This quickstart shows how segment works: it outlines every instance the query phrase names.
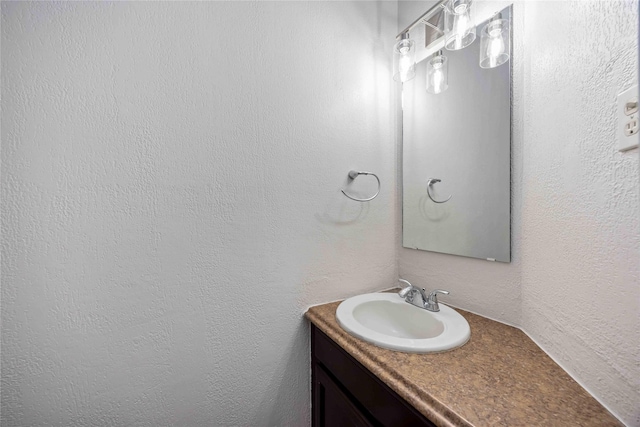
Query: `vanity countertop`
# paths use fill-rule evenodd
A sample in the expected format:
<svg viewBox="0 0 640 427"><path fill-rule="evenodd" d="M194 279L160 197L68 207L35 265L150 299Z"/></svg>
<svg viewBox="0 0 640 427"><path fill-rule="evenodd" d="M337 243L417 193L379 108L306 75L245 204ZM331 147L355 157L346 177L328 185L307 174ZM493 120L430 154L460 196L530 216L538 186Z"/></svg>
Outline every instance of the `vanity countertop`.
<svg viewBox="0 0 640 427"><path fill-rule="evenodd" d="M448 352L425 354L410 354L384 349L351 336L340 327L336 320L335 314L340 301L309 308L305 315L311 322L419 411L439 427L464 426L619 426L623 425L577 383L526 335L519 329L457 309L467 320L471 328L471 338L464 346Z"/></svg>

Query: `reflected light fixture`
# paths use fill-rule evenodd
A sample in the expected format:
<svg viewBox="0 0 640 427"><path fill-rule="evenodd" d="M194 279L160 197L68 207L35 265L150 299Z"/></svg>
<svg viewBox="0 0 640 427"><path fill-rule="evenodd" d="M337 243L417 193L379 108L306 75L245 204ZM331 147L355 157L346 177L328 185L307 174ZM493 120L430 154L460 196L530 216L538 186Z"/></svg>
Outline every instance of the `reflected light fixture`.
<svg viewBox="0 0 640 427"><path fill-rule="evenodd" d="M426 89L428 93L437 94L444 92L448 87L448 66L447 57L442 54L442 49L434 54L427 64L427 68Z"/></svg>
<svg viewBox="0 0 640 427"><path fill-rule="evenodd" d="M414 78L416 74L415 69L416 50L414 41L410 39L409 32L407 31L401 35L401 39L394 45L394 70L393 77L395 81L405 82Z"/></svg>
<svg viewBox="0 0 640 427"><path fill-rule="evenodd" d="M509 21L502 19L502 14L498 13L493 17L489 23L485 25L481 32L481 39L479 64L481 68L494 68L505 63L509 59L510 45Z"/></svg>
<svg viewBox="0 0 640 427"><path fill-rule="evenodd" d="M449 0L445 5L445 46L447 50L459 50L473 43L476 37L476 29L471 16L471 8L472 0Z"/></svg>

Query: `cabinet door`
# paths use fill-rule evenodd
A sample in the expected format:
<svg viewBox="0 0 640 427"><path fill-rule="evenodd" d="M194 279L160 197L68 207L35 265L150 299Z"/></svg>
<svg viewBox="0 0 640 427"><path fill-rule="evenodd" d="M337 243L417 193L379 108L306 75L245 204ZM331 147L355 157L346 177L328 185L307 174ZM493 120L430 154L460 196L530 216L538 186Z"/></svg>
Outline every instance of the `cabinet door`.
<svg viewBox="0 0 640 427"><path fill-rule="evenodd" d="M390 427L436 427L432 423L395 392L326 335L312 324L311 336L312 352L312 374L314 379L312 388L313 404L313 427L326 426L330 427L346 425L350 426L371 425ZM326 403L328 393L325 389L325 405L322 404L319 396L320 372L328 378L350 408L354 408L367 425L347 419L346 424L337 421L328 422L326 417L321 419L326 421L320 424L321 416L347 416L339 414L345 410L336 410L334 414L327 414ZM338 404L332 401L331 405Z"/></svg>
<svg viewBox="0 0 640 427"><path fill-rule="evenodd" d="M314 426L319 427L372 427L374 426L360 411L352 402L350 399L320 366L316 366L315 375L314 417Z"/></svg>

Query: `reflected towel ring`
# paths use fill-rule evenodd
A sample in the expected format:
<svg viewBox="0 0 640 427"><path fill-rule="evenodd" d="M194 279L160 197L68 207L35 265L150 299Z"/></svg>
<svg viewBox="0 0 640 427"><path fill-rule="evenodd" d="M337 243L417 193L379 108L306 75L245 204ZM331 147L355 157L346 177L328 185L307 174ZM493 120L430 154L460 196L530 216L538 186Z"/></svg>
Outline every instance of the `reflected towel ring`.
<svg viewBox="0 0 640 427"><path fill-rule="evenodd" d="M446 200L438 201L433 198L430 192L431 186L435 183L441 182L441 180L436 178L430 178L427 183L427 193L429 198L435 203L445 203L449 201L451 199L452 195L449 196Z"/></svg>
<svg viewBox="0 0 640 427"><path fill-rule="evenodd" d="M353 197L348 194L342 188L341 190L344 195L350 199L355 201L362 202L371 201L379 194L381 185L380 180L376 174L370 172L360 171L351 170L348 175L350 181L354 180L360 175L371 175L376 178L378 184L378 188L376 192L373 196L369 198L361 199Z"/></svg>

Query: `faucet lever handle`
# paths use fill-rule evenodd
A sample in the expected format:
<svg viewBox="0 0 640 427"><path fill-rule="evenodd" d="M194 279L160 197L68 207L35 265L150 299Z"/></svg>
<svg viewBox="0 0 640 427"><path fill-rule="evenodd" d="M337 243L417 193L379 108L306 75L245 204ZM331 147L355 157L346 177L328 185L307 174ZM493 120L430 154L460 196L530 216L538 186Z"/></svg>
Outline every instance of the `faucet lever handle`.
<svg viewBox="0 0 640 427"><path fill-rule="evenodd" d="M406 298L408 293L414 288L412 284L408 281L403 279L397 279L401 282L405 283L407 286L397 293L402 298Z"/></svg>
<svg viewBox="0 0 640 427"><path fill-rule="evenodd" d="M440 294L449 295L449 291L437 289L433 291L428 295L428 301L433 301L431 302L437 303L437 294Z"/></svg>
<svg viewBox="0 0 640 427"><path fill-rule="evenodd" d="M430 311L436 312L440 311L438 302L437 298L437 294L442 294L447 295L450 293L447 291L438 289L433 291L428 295L426 302L425 300L425 309L429 310Z"/></svg>

